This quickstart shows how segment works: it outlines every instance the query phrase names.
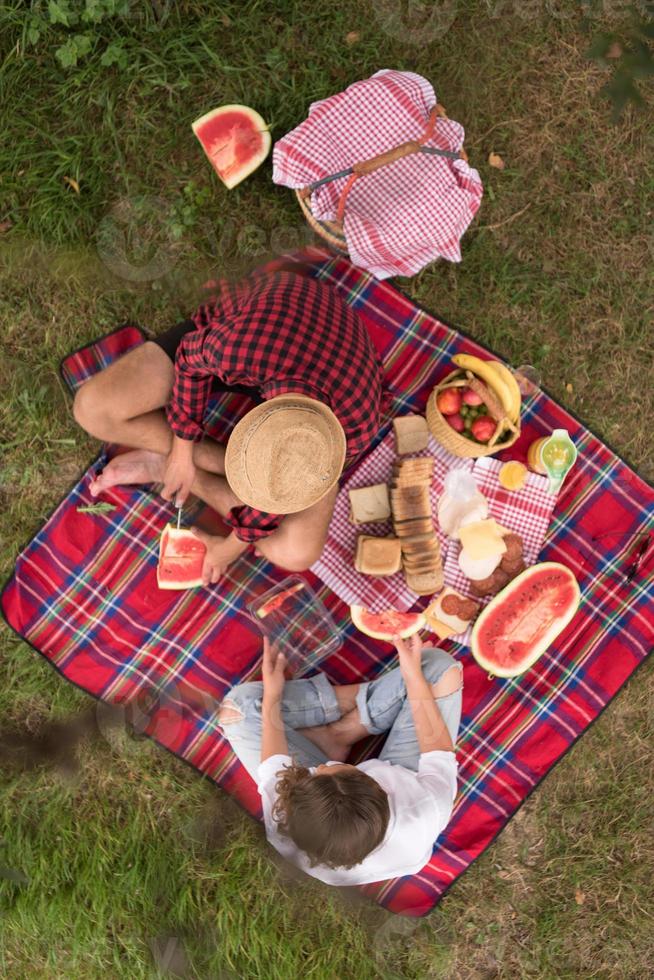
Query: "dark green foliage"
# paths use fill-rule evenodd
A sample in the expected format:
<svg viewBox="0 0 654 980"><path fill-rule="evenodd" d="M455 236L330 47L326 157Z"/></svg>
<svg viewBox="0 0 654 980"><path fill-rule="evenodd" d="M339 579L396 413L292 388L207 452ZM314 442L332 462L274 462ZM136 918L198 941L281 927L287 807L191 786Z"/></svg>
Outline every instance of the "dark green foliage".
<svg viewBox="0 0 654 980"><path fill-rule="evenodd" d="M654 76L654 3L647 1L630 6L628 22L622 30L608 30L595 35L587 56L605 67L610 65L612 69L610 80L601 88L601 94L608 98L613 106L612 120L617 123L628 103L643 106L642 82Z"/></svg>

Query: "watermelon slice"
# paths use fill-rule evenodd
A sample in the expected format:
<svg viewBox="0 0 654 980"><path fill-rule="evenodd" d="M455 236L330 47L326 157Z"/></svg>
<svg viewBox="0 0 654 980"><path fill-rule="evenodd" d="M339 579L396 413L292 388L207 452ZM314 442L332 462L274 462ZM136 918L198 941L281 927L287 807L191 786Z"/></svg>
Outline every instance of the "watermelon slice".
<svg viewBox="0 0 654 980"><path fill-rule="evenodd" d="M371 637L392 642L396 635L406 639L420 630L425 624L426 620L422 613L401 612L392 609L379 613L373 613L358 605L352 605L350 609L351 617L354 624L360 631Z"/></svg>
<svg viewBox="0 0 654 980"><path fill-rule="evenodd" d="M258 609L255 615L262 620L272 612L280 608L289 597L304 588L304 582L299 582L286 589L282 592L274 596Z"/></svg>
<svg viewBox="0 0 654 980"><path fill-rule="evenodd" d="M189 529L178 529L172 525L166 527L161 535L157 571L157 581L160 589L177 590L192 588L203 584L202 575L203 564L206 553L206 546Z"/></svg>
<svg viewBox="0 0 654 980"><path fill-rule="evenodd" d="M479 664L493 675L500 677L513 677L526 671L547 650L554 640L573 618L580 602L579 586L572 572L560 563L545 562L533 566L520 574L495 597L482 612L474 625L471 638L472 653Z"/></svg>
<svg viewBox="0 0 654 980"><path fill-rule="evenodd" d="M269 153L271 142L270 132L262 117L254 110L246 106L233 104L220 107L205 114L192 123L192 127L215 171L228 189L233 188L255 170L263 161Z"/></svg>

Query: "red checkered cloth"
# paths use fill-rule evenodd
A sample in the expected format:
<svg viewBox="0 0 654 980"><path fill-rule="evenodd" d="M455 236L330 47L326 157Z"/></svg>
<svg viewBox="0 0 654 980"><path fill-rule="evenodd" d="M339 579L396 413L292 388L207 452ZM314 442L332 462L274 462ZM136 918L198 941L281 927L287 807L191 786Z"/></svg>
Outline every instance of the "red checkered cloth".
<svg viewBox="0 0 654 980"><path fill-rule="evenodd" d="M390 481L393 462L396 458L393 435L389 434L377 448L369 454L339 492L325 547L319 560L311 569L334 593L349 604L362 605L376 613L390 608L407 611L416 605L417 597L407 586L402 572L382 579L359 574L353 565L357 536L362 533L382 536L393 533L391 521L355 526L349 520L349 489ZM530 472L523 491L508 492L499 485L497 476L502 463L495 459L465 460L454 456L431 437L428 448L418 456L431 455L434 459L434 476L431 488L432 511L435 515L445 476L453 468L462 469L472 473L480 490L488 500L490 516L523 537L526 562L531 565L540 553L557 498L547 493L545 477ZM437 528L444 569L445 584L472 597L469 580L462 574L457 561L460 545ZM468 636L459 636L458 641L466 644Z"/></svg>
<svg viewBox="0 0 654 980"><path fill-rule="evenodd" d="M158 590L156 576L159 536L165 523L174 519L175 509L149 487L118 487L103 496L116 510L97 514L78 512L78 506L90 504L89 479L107 457L96 459L17 558L16 569L2 592L1 609L10 626L67 679L93 696L109 703L131 702L140 718L139 729L231 794L255 817L261 818L260 800L255 786L215 726L215 708L232 685L260 676L262 636L247 614L248 604L288 575L253 555L242 556L216 585L180 593ZM654 517L654 490L577 420L542 391L524 400L521 439L505 453L523 461L530 441L558 427L568 428L580 455L559 496L540 557L568 565L579 581L583 600L575 618L533 667L520 678L490 680L468 651L450 640L440 644L462 660L465 678L462 719L458 741L459 791L451 821L435 843L432 860L416 875L363 887L363 892L393 912L416 916L426 914L493 839L539 782L591 724L651 651L654 644L654 546L648 552L631 582L626 573ZM408 297L340 259L312 250L308 255L315 276L339 291L363 318L384 364L385 380L393 399L393 415L423 411L430 389L449 372L453 353L486 354L483 347L417 307ZM306 578L329 609L344 644L321 665L332 682L342 684L373 678L397 659L392 647L359 633L351 622L347 606L308 572ZM144 339L136 330L126 329L67 359L66 378L74 389L98 368ZM224 440L251 404L244 396L224 393L214 403L203 423L215 438ZM379 742L358 747L355 762L374 751Z"/></svg>
<svg viewBox="0 0 654 980"><path fill-rule="evenodd" d="M382 279L397 275L412 276L439 257L457 262L461 260L460 240L479 208L483 191L480 175L464 161L419 153L403 158L355 181L345 207L343 228L351 261ZM273 153L273 182L298 190L412 139L423 137L431 109L438 103L433 87L426 79L412 72L383 70L366 80L350 85L345 91L311 105L308 118L275 145ZM311 211L318 220L336 220L339 199L348 178L343 177L314 189L311 198ZM458 122L439 117L433 136L425 141L424 146L457 152L463 147L464 129Z"/></svg>

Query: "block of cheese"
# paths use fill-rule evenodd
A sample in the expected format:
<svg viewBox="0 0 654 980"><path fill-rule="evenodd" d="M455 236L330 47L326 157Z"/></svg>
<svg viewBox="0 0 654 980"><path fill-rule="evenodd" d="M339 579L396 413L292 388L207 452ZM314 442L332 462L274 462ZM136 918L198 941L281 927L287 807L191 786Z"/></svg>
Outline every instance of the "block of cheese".
<svg viewBox="0 0 654 980"><path fill-rule="evenodd" d="M371 523L390 519L391 513L390 501L387 484L383 483L375 485L349 490L350 508L350 521L355 524Z"/></svg>
<svg viewBox="0 0 654 980"><path fill-rule="evenodd" d="M395 448L398 455L420 452L427 447L429 436L429 430L425 417L418 415L399 416L392 420L395 440Z"/></svg>
<svg viewBox="0 0 654 980"><path fill-rule="evenodd" d="M470 559L477 561L503 555L506 551L506 545L503 539L503 528L493 519L480 520L461 526L458 533L462 544L462 548Z"/></svg>

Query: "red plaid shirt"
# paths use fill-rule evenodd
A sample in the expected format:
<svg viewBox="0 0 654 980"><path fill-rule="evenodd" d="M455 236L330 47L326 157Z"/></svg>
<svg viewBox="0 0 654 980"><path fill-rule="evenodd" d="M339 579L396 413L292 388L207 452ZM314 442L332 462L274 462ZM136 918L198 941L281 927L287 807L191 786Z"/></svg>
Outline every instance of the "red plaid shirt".
<svg viewBox="0 0 654 980"><path fill-rule="evenodd" d="M304 394L328 405L339 419L346 435L348 460L354 459L369 447L379 428L382 391L381 365L363 322L332 287L303 275L280 271L267 276L255 276L236 284L220 283L220 293L211 303L201 306L192 318L198 329L185 335L176 353L175 382L166 415L174 433L182 439L197 441L203 437L203 419L214 379L233 385L243 385L258 389L264 401L286 393ZM278 527L283 515L269 515L246 506L234 509L227 520L242 541L253 542L268 535Z"/></svg>

